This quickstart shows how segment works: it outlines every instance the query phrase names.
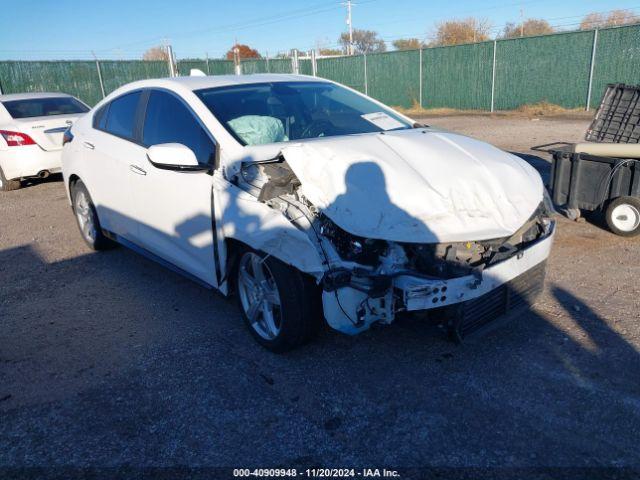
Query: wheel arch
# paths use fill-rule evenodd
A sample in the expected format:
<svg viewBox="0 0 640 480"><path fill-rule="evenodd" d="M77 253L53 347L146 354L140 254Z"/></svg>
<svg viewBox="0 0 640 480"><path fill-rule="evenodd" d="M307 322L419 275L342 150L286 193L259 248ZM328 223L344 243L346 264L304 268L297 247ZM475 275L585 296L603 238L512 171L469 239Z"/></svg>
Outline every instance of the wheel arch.
<svg viewBox="0 0 640 480"><path fill-rule="evenodd" d="M318 272L305 271L298 262L285 255L283 250L276 251L268 246L261 248L239 239L235 237L226 237L224 240L226 254L223 260L225 267L223 275L223 279L229 287L229 294L233 293L231 287L233 283L228 281L235 273L241 254L247 250L259 252L273 257L287 265L299 271L304 276L317 281L320 277ZM318 253L314 249L314 254Z"/></svg>
<svg viewBox="0 0 640 480"><path fill-rule="evenodd" d="M69 190L80 180L81 180L79 176L76 174L71 174L67 182Z"/></svg>

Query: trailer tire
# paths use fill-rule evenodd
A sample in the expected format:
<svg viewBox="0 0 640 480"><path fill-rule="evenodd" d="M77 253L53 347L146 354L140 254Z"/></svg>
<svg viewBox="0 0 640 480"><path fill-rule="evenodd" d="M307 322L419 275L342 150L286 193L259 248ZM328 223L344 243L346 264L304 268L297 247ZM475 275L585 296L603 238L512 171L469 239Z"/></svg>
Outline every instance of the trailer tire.
<svg viewBox="0 0 640 480"><path fill-rule="evenodd" d="M640 234L640 199L629 196L624 196L617 198L609 203L605 213L606 222L610 230L614 233L621 236L630 237Z"/></svg>

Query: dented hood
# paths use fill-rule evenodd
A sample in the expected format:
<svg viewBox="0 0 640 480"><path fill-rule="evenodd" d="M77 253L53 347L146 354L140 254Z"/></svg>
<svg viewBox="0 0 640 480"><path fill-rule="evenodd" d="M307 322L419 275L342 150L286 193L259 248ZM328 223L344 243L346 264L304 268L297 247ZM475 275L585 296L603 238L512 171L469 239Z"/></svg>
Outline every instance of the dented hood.
<svg viewBox="0 0 640 480"><path fill-rule="evenodd" d="M362 237L402 242L432 243L482 240L510 236L529 219L543 198L543 185L539 174L528 164L517 157L487 144L458 134L420 129L353 136L333 137L289 145L282 150L282 154L301 182L300 192L343 230Z"/></svg>

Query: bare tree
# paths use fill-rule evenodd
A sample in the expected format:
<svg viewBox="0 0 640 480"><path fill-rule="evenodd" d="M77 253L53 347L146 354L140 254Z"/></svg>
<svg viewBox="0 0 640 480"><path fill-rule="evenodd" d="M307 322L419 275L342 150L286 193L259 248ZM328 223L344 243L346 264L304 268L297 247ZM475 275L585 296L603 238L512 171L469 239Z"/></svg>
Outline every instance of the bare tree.
<svg viewBox="0 0 640 480"><path fill-rule="evenodd" d="M147 49L144 53L142 59L148 61L168 61L168 55L165 47L161 46L158 46Z"/></svg>
<svg viewBox="0 0 640 480"><path fill-rule="evenodd" d="M329 48L321 48L318 53L322 56L338 56L343 54L343 51L339 49Z"/></svg>
<svg viewBox="0 0 640 480"><path fill-rule="evenodd" d="M555 29L546 20L540 19L526 19L522 24L507 23L504 29L502 38L514 38L522 36L529 36L550 34L555 32Z"/></svg>
<svg viewBox="0 0 640 480"><path fill-rule="evenodd" d="M627 10L614 10L608 15L607 21L610 26L623 25L637 23L640 21L640 16L636 15L631 11Z"/></svg>
<svg viewBox="0 0 640 480"><path fill-rule="evenodd" d="M399 39L392 42L393 47L397 50L411 50L423 48L425 46L423 42L416 38L410 38L406 39Z"/></svg>
<svg viewBox="0 0 640 480"><path fill-rule="evenodd" d="M432 46L438 46L453 45L478 42L488 40L491 29L491 23L486 19L479 19L470 17L466 19L447 21L436 24L436 31L435 38L431 43Z"/></svg>
<svg viewBox="0 0 640 480"><path fill-rule="evenodd" d="M636 23L640 21L640 17L627 10L612 10L607 17L601 13L590 13L584 17L580 24L580 29L589 29Z"/></svg>
<svg viewBox="0 0 640 480"><path fill-rule="evenodd" d="M366 53L386 52L386 45L384 40L380 39L377 32L368 30L354 29L353 32L353 37L354 51L359 54ZM344 51L347 52L349 44L349 34L346 32L341 34L340 38L338 39L338 43L342 46Z"/></svg>

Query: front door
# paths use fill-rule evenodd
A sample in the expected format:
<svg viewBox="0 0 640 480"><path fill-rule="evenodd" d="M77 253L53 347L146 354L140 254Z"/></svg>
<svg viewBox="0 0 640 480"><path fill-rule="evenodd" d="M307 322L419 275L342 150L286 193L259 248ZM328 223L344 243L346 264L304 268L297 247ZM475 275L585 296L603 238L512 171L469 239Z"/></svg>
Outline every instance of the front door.
<svg viewBox="0 0 640 480"><path fill-rule="evenodd" d="M163 170L153 167L144 154L134 158L130 169L131 189L134 201L134 214L138 227L134 241L141 246L187 272L211 285L216 286L212 221L212 176L205 172L182 172ZM179 143L190 148L200 163L213 165L216 146L191 109L174 93L162 90L151 90L148 98L141 135L142 143L145 147L166 143Z"/></svg>

